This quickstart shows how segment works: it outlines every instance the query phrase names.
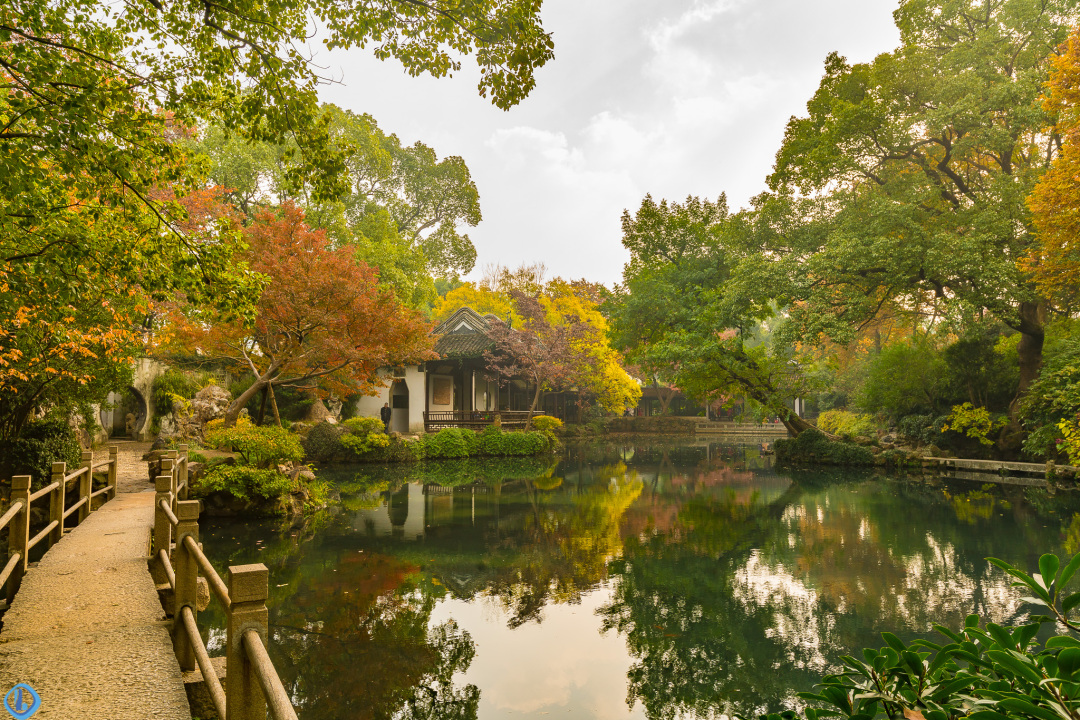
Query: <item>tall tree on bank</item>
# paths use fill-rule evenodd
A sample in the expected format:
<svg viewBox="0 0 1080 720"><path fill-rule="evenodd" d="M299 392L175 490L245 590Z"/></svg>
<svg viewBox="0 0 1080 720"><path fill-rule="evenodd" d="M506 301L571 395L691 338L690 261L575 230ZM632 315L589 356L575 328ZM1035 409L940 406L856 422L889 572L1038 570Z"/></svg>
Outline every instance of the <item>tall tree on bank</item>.
<svg viewBox="0 0 1080 720"><path fill-rule="evenodd" d="M630 262L624 267L623 282L606 308L611 319L613 343L634 363L659 380L676 385L686 393L707 403L736 393L752 400L769 414L778 416L793 435L810 426L786 406L787 399L802 395L807 379L795 355L787 347L770 344L763 335L763 322L777 323L774 305L768 300L773 288L767 285L747 288L732 272L739 262L746 225L730 215L723 195L715 203L690 196L684 203L656 202L648 195L635 215L623 214L623 243L630 253Z"/></svg>
<svg viewBox="0 0 1080 720"><path fill-rule="evenodd" d="M1046 88L1044 107L1057 121L1056 129L1063 136L1060 154L1036 185L1028 203L1031 210L1039 242L1020 263L1031 274L1040 293L1063 312L1073 309L1080 298L1080 251L1075 242L1080 235L1080 185L1076 182L1080 174L1080 29L1070 36L1061 53L1053 61L1053 71Z"/></svg>
<svg viewBox="0 0 1080 720"><path fill-rule="evenodd" d="M406 3L382 0L347 6L321 0L289 0L183 3L153 0L115 4L96 0L13 0L0 4L0 270L3 274L0 296L0 355L6 360L21 352L34 359L19 368L19 393L36 393L29 387L58 387L53 370L84 379L119 370L138 349L140 318L127 305L134 291L140 314L150 302L180 293L193 303L250 311L257 296L258 280L235 261L233 240L221 236L207 243L184 232L185 212L175 199L205 185L202 165L176 138L176 128L215 123L251 140L295 143L297 150L287 161L289 176L308 180L325 197L344 191L345 158L334 145L317 101L318 77L303 48L313 20L319 23L329 49L372 44L377 58L397 58L410 73L444 76L458 69L463 55L473 55L480 68L479 91L504 110L521 100L534 86L534 71L552 57L552 37L541 28L538 0ZM75 339L62 327L39 347L56 342L76 350L62 358L63 368L45 361L15 329L43 322L74 324L88 334ZM59 310L92 300L107 301L116 314L85 319ZM153 189L168 186L175 194L154 198ZM47 293L37 293L36 279L48 277ZM118 353L116 340L126 332L132 337ZM114 368L100 368L101 358L109 358Z"/></svg>
<svg viewBox="0 0 1080 720"><path fill-rule="evenodd" d="M844 342L885 302L915 305L928 297L986 310L1020 333L1018 398L1039 373L1048 304L1017 263L1034 245L1034 233L1025 201L1038 177L1056 157L1059 139L1038 99L1050 62L1080 10L1077 0L984 0L974 3L951 0L907 0L893 13L901 33L901 47L868 63L852 65L836 54L829 55L819 90L808 104L808 116L791 119L769 183L773 193L756 199L756 210L766 218L756 254L786 270L792 319L802 328L801 338L814 343L822 332Z"/></svg>
<svg viewBox="0 0 1080 720"><path fill-rule="evenodd" d="M238 319L198 315L187 318L180 339L182 345L208 357L226 358L250 373L255 382L232 402L225 415L226 426L234 424L242 408L259 392L272 387L319 388L336 391L340 395L368 392L378 385L377 368L434 359L428 324L418 312L402 307L388 288L379 285L376 270L355 260L348 248L332 249L324 233L307 228L301 210L286 202L279 215L264 210L245 231L251 267L269 279L259 299L254 324Z"/></svg>

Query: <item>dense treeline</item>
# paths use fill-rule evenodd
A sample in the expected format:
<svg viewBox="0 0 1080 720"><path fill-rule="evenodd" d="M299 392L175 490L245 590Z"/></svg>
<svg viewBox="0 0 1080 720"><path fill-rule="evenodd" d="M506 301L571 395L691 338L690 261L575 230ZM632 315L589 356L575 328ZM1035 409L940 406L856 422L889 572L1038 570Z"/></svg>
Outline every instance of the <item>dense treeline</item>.
<svg viewBox="0 0 1080 720"><path fill-rule="evenodd" d="M912 416L930 418L929 426L948 427L994 452L1043 458L1071 448L1078 410L1071 381L1080 338L1072 329L1079 275L1071 231L1078 206L1073 168L1077 135L1077 41L1071 36L1080 7L1074 0L988 0L976 3L905 0L894 13L902 44L868 63L852 64L832 53L805 116L790 119L766 191L735 213L722 196L716 203L692 197L680 203L646 197L637 212L623 214L624 244L632 255L609 309L616 345L650 375L718 407L743 397L759 414L778 415L795 434L809 426L790 406L791 398L803 398L811 411L842 409L873 416L874 426L884 430Z"/></svg>

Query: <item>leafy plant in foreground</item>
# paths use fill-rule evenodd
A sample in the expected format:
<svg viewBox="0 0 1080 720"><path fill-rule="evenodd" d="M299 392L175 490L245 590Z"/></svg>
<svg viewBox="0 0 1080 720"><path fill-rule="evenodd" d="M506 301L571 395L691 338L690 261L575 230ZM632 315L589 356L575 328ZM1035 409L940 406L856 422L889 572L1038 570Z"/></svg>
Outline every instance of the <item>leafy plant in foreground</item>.
<svg viewBox="0 0 1080 720"><path fill-rule="evenodd" d="M1037 636L1045 624L1080 633L1080 618L1072 614L1080 604L1080 593L1064 593L1064 589L1080 567L1079 553L1062 569L1056 555L1044 554L1039 561L1039 572L1031 576L996 558L988 559L1017 580L1012 584L1032 593L1022 600L1045 607L1052 615L1032 617L1030 623L1014 628L988 623L982 628L978 615L969 615L958 633L938 625L934 628L947 639L942 645L920 639L908 645L891 633L882 633L887 646L878 650L864 649L860 658L844 656L842 671L825 676L815 692L799 693L799 697L817 705L802 710L807 720L831 716L861 720L883 717L913 720L952 720L964 717L976 720L1077 720L1080 716L1080 641L1071 635L1054 635L1040 645ZM760 716L765 720L793 720L799 713L791 710Z"/></svg>

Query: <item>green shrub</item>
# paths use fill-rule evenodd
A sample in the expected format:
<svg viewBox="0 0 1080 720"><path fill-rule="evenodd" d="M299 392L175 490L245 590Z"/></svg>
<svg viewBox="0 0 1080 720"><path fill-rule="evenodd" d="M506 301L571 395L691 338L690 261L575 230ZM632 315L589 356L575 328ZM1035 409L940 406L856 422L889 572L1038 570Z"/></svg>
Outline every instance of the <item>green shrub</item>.
<svg viewBox="0 0 1080 720"><path fill-rule="evenodd" d="M36 421L25 426L19 437L0 442L0 479L8 481L14 475L32 475L32 488L37 489L51 481L51 464L55 462L66 462L68 474L80 465L81 447L75 433L66 420L54 418Z"/></svg>
<svg viewBox="0 0 1080 720"><path fill-rule="evenodd" d="M298 461L304 458L305 452L298 436L276 426L256 427L247 422L242 423L238 422L233 428L216 428L205 433L205 440L209 446L220 448L230 448L241 456L244 465L264 468L288 461Z"/></svg>
<svg viewBox="0 0 1080 720"><path fill-rule="evenodd" d="M193 398L197 392L213 382L213 376L208 373L200 372L187 372L170 367L166 372L159 376L153 381L151 390L152 400L155 411L158 415L165 414L171 411L175 398L184 400Z"/></svg>
<svg viewBox="0 0 1080 720"><path fill-rule="evenodd" d="M477 434L477 453L482 455L495 456L511 456L534 455L548 450L554 441L547 433L533 431L527 432L505 432L494 426L490 426Z"/></svg>
<svg viewBox="0 0 1080 720"><path fill-rule="evenodd" d="M339 441L344 448L356 455L362 455L377 448L386 448L390 443L390 438L385 432L384 426L380 418L364 417L353 417L342 424L346 432L340 436Z"/></svg>
<svg viewBox="0 0 1080 720"><path fill-rule="evenodd" d="M304 438L302 444L306 457L311 461L323 463L332 462L340 458L343 454L343 447L341 443L342 436L348 431L340 425L323 422L312 427Z"/></svg>
<svg viewBox="0 0 1080 720"><path fill-rule="evenodd" d="M973 406L969 401L960 405L954 406L946 422L942 427L943 432L950 430L961 433L985 446L991 446L995 443L989 436L1005 426L1006 422L1004 416L992 415L986 408Z"/></svg>
<svg viewBox="0 0 1080 720"><path fill-rule="evenodd" d="M900 419L898 423L899 434L910 442L925 445L932 444L936 439L933 435L934 416L929 415L909 415Z"/></svg>
<svg viewBox="0 0 1080 720"><path fill-rule="evenodd" d="M435 434L426 435L423 440L423 457L435 459L442 458L461 458L468 457L470 446L475 444L475 438L466 438L465 433L476 435L472 431L455 428L446 428Z"/></svg>
<svg viewBox="0 0 1080 720"><path fill-rule="evenodd" d="M532 423L532 428L538 432L553 433L563 428L563 422L557 418L544 415L533 418Z"/></svg>
<svg viewBox="0 0 1080 720"><path fill-rule="evenodd" d="M779 439L774 444L777 461L782 464L797 463L816 463L842 465L869 465L874 463L874 456L867 448L850 443L829 440L819 429L807 429L793 439Z"/></svg>
<svg viewBox="0 0 1080 720"><path fill-rule="evenodd" d="M836 435L839 434L840 427L852 421L856 417L854 413L844 410L828 410L820 414L817 419L817 427L823 432Z"/></svg>
<svg viewBox="0 0 1080 720"><path fill-rule="evenodd" d="M217 465L209 470L193 489L196 495L204 496L214 492L225 492L241 500L264 499L276 498L292 490L292 482L288 477L274 469L259 468L239 465Z"/></svg>

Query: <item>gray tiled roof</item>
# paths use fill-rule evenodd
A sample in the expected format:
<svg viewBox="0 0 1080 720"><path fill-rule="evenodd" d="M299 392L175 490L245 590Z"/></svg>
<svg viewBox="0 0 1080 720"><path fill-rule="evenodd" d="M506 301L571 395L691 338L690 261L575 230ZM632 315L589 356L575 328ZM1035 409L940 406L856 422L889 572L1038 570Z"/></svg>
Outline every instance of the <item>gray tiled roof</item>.
<svg viewBox="0 0 1080 720"><path fill-rule="evenodd" d="M469 307L463 307L456 311L446 320L434 328L432 334L438 336L434 350L445 358L467 358L480 357L492 344L485 334L493 315L481 316Z"/></svg>

